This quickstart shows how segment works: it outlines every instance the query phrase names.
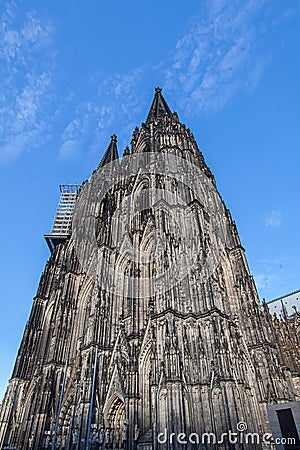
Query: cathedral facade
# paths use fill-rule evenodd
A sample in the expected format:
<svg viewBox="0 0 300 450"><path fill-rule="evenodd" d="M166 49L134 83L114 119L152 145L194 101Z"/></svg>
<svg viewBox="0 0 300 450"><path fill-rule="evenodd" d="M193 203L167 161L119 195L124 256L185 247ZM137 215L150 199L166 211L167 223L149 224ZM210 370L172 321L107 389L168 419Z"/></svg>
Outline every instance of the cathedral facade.
<svg viewBox="0 0 300 450"><path fill-rule="evenodd" d="M296 309L293 318L271 316L266 304L261 305L234 222L217 189L215 181L192 134L169 108L159 88L155 96L145 123L134 131L130 145L119 160L116 135L112 140L99 166L77 192L72 225L65 235L48 236L52 252L41 278L8 387L0 409L0 448L25 450L52 449L78 450L99 449L260 449L273 448L268 406L298 403L300 396L300 314Z"/></svg>

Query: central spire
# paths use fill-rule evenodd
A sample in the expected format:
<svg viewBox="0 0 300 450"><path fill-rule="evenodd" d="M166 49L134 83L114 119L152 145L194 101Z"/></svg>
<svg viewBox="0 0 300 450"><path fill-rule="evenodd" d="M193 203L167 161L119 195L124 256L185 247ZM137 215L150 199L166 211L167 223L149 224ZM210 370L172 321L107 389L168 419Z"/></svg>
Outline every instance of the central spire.
<svg viewBox="0 0 300 450"><path fill-rule="evenodd" d="M152 121L156 119L157 120L161 119L163 116L168 115L170 118L172 115L172 113L163 96L161 93L162 89L158 87L155 90L155 96L150 109L146 122L148 124Z"/></svg>

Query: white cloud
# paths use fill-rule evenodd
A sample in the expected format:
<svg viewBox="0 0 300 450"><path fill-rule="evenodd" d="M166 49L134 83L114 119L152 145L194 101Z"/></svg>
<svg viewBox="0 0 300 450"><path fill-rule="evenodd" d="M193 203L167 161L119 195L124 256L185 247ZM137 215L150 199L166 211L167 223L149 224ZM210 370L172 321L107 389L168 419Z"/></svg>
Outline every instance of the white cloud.
<svg viewBox="0 0 300 450"><path fill-rule="evenodd" d="M0 27L0 58L8 63L27 65L29 60L33 61L35 52L43 48L48 46L51 41L54 32L54 28L52 23L48 21L41 21L36 15L34 11L25 15L24 20L20 23L18 16L18 9L16 5L13 1L7 1L2 4L0 11L1 18Z"/></svg>
<svg viewBox="0 0 300 450"><path fill-rule="evenodd" d="M290 252L281 253L273 258L267 258L259 262L260 267L254 275L256 285L260 293L260 297L263 297L269 300L278 296L285 292L289 292L294 289L290 287L294 285L294 278L291 274L290 269L291 264L294 264L294 255L292 256Z"/></svg>
<svg viewBox="0 0 300 450"><path fill-rule="evenodd" d="M248 0L241 5L240 0L207 0L201 4L201 16L195 18L185 35L181 37L163 61L159 61L151 67L146 63L123 74L116 74L97 81L85 80L89 90L90 100L79 96L76 86L63 98L55 98L52 71L54 53L52 47L54 27L52 22L39 18L35 12L20 15L16 3L12 0L6 0L0 6L0 106L0 162L10 161L29 147L37 147L48 139L55 116L49 112L48 106L56 101L55 107L58 114L65 113L66 102L74 112L61 134L60 157L72 158L71 150L77 155L81 148L99 152L105 148L113 131L119 135L120 152L130 140L131 133L147 105L145 90L151 81L159 79L161 85L170 95L177 99L178 106L187 113L213 113L227 106L238 92L255 87L271 57L265 44L265 38L280 21L287 20L295 14L295 7L285 8L286 14L274 14L271 20L264 20L272 8L272 0Z"/></svg>
<svg viewBox="0 0 300 450"><path fill-rule="evenodd" d="M79 157L81 153L81 149L86 146L85 142L91 130L89 128L91 125L93 112L90 108L90 106L83 105L77 112L77 117L70 122L64 129L61 137L62 143L59 150L59 159L67 161L75 161Z"/></svg>
<svg viewBox="0 0 300 450"><path fill-rule="evenodd" d="M7 90L7 96L0 109L0 119L1 123L0 132L1 141L0 150L0 163L6 163L12 161L26 149L38 146L47 139L48 133L48 123L42 112L45 107L46 103L50 101L49 86L52 84L48 74L43 73L38 76L34 76L29 73L25 78L25 82L20 90L12 87Z"/></svg>
<svg viewBox="0 0 300 450"><path fill-rule="evenodd" d="M281 226L283 222L283 218L281 213L275 210L265 214L263 217L263 222L265 227L270 228L277 228Z"/></svg>
<svg viewBox="0 0 300 450"><path fill-rule="evenodd" d="M20 24L17 5L12 1L7 1L0 6L0 62L1 66L0 79L0 98L1 102L0 113L0 163L7 163L12 161L26 149L37 147L47 140L49 136L50 129L46 111L53 98L52 76L50 67L52 62L47 51L53 32L53 27L51 23L38 19L34 12L26 14Z"/></svg>
<svg viewBox="0 0 300 450"><path fill-rule="evenodd" d="M83 130L83 123L82 119L76 118L69 123L64 130L62 136L62 140L65 141L72 139L70 140L75 140L81 137Z"/></svg>
<svg viewBox="0 0 300 450"><path fill-rule="evenodd" d="M64 142L63 143L60 148L59 153L59 158L62 160L70 161L75 160L79 157L80 153L80 145L78 141L76 140L69 139Z"/></svg>
<svg viewBox="0 0 300 450"><path fill-rule="evenodd" d="M255 20L258 12L263 13L265 5L270 2L266 0L248 0L242 7L240 1L211 0L206 3L207 12L196 19L187 34L177 42L175 49L171 52L169 60L165 66L166 87L170 92L181 91L182 95L181 104L189 113L196 112L210 113L218 111L228 105L236 93L241 90L255 87L264 68L270 58L268 52L260 49L261 40L264 36L264 27L261 26L261 22Z"/></svg>
<svg viewBox="0 0 300 450"><path fill-rule="evenodd" d="M134 69L125 75L118 74L94 81L93 89L97 92L94 96L93 100L84 99L80 102L74 93L68 96L72 102L76 104L74 117L63 131L61 136L62 144L59 153L60 159L74 159L71 152L76 150L78 155L78 149L90 150L91 152L100 154L108 146L111 134L116 133L120 136L118 147L122 154L122 147L128 144L128 139L135 126L137 114L143 109L143 105L136 93L138 84L142 82L144 73L142 69ZM89 79L89 88L91 88L91 82Z"/></svg>
<svg viewBox="0 0 300 450"><path fill-rule="evenodd" d="M241 6L240 0L207 0L200 16L194 20L186 34L175 44L174 48L163 61L158 61L152 68L146 64L123 74L116 74L94 82L97 95L90 101L88 110L86 100L82 101L74 116L75 124L83 119L89 121L89 125L82 128L80 135L70 137L76 139L81 146L85 145L95 152L107 147L110 135L114 132L123 137L119 141L120 152L130 140L130 134L138 121L138 116L146 109L145 97L143 93L150 80L159 79L166 92L176 99L180 107L186 114L203 113L215 113L228 105L239 91L254 89L271 57L263 44L266 33L270 32L264 22L267 6L271 6L271 0L248 0ZM62 136L63 142L68 131L67 127Z"/></svg>
<svg viewBox="0 0 300 450"><path fill-rule="evenodd" d="M257 288L260 290L266 291L270 289L275 281L276 281L277 276L265 273L260 273L262 274L256 274L254 277Z"/></svg>
<svg viewBox="0 0 300 450"><path fill-rule="evenodd" d="M160 79L162 87L176 99L180 107L186 114L203 113L215 113L228 105L239 91L255 88L272 56L264 43L265 36L269 31L264 22L271 0L249 0L242 5L239 0L207 0L200 16L193 21L188 32L176 43L173 49L164 60L151 67L144 65L124 74L116 74L99 81L97 104L103 107L93 111L98 118L94 136L94 146L103 145L103 139L107 139L112 132L127 135L130 125L132 131L137 121L137 117L144 108L140 93L149 79ZM135 92L139 92L138 98Z"/></svg>

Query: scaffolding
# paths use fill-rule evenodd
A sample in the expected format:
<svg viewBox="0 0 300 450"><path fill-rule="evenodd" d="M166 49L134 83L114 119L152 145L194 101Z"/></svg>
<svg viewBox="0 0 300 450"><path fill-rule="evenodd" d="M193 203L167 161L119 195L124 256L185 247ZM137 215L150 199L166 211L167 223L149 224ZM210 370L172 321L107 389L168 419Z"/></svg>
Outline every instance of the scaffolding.
<svg viewBox="0 0 300 450"><path fill-rule="evenodd" d="M60 190L60 197L55 217L52 228L50 234L44 236L48 246L51 252L52 252L57 245L65 241L70 234L71 230L73 214L74 209L78 192L81 186L78 184L63 184L59 186Z"/></svg>

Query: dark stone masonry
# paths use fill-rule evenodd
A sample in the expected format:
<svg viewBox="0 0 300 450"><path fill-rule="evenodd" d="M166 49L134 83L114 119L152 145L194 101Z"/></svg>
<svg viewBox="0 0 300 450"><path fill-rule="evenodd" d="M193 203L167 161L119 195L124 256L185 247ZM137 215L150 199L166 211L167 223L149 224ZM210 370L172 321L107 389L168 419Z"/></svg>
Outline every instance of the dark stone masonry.
<svg viewBox="0 0 300 450"><path fill-rule="evenodd" d="M43 272L7 390L0 409L0 448L5 449L170 449L260 449L275 448L271 440L264 442L262 437L272 429L267 409L279 405L299 405L300 389L300 312L281 318L271 315L266 304L261 305L234 222L217 189L215 181L190 130L180 123L177 114L171 112L160 90L156 89L155 96L145 123L134 131L130 147L125 149L123 158L119 159L115 134L97 170L78 191L73 224L66 236L53 241L52 253ZM145 165L152 154L162 156L165 162L177 157L175 171L138 170L134 173L125 171L135 156L144 156ZM91 252L84 239L77 241L89 215L93 218L94 238L99 253ZM250 442L233 443L222 433L257 433L258 438ZM97 202L97 187L106 179L111 165L111 186ZM125 227L126 215L135 199L140 207L130 218ZM126 178L118 174L119 168L130 175ZM152 195L158 195L159 200L148 203ZM278 417L290 417L288 413L279 413ZM116 244L123 225L122 239Z"/></svg>

